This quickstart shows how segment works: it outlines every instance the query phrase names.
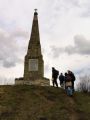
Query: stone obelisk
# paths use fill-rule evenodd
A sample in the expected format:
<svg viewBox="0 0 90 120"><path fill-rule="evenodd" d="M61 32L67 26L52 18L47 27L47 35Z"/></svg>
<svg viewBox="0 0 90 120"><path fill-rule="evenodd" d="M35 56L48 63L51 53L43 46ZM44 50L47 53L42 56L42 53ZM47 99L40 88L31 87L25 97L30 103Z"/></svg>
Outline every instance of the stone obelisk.
<svg viewBox="0 0 90 120"><path fill-rule="evenodd" d="M38 20L38 16L37 9L35 9L33 20L31 34L28 46L27 55L26 53L24 64L24 82L28 81L27 82L27 83L34 84L42 84L42 82L44 86L44 83L48 85L49 85L49 80L46 78L44 78L44 63L42 54L41 49L40 38L39 29Z"/></svg>
<svg viewBox="0 0 90 120"><path fill-rule="evenodd" d="M23 84L34 85L49 86L50 84L50 83L49 79L45 78L44 75L44 63L42 54L41 49L40 38L39 29L38 20L38 16L37 9L35 9L33 20L31 33L29 42L28 47L27 53L24 60L24 77L17 78L15 79L15 83L16 85Z"/></svg>
<svg viewBox="0 0 90 120"><path fill-rule="evenodd" d="M27 53L25 57L24 70L24 80L33 80L37 79L45 77L44 76L44 64L43 57L41 51L40 37L39 33L38 18L38 14L36 10L35 9L34 16L32 26L31 36L30 39L28 47Z"/></svg>

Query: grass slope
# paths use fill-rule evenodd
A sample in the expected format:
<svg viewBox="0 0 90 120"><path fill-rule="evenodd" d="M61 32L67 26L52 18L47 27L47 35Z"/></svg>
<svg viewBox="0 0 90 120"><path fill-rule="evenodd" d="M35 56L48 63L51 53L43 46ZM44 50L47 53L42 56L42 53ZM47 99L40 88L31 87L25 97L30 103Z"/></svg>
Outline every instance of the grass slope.
<svg viewBox="0 0 90 120"><path fill-rule="evenodd" d="M33 86L29 86L26 85L22 86L0 86L0 120L90 120L90 95L89 93L87 94L76 92L73 97L68 97L63 89L50 87Z"/></svg>

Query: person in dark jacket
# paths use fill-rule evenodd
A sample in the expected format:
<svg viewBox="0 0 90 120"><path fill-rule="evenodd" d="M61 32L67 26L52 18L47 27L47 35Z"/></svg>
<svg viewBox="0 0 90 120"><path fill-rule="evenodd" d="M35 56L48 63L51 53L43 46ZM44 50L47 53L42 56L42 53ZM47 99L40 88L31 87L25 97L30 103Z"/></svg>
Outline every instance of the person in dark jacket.
<svg viewBox="0 0 90 120"><path fill-rule="evenodd" d="M56 87L58 87L57 79L59 74L59 71L54 68L53 66L52 69L52 75L53 85L53 87L55 83Z"/></svg>
<svg viewBox="0 0 90 120"><path fill-rule="evenodd" d="M72 80L72 89L74 93L74 86L75 76L73 72L69 70L68 69L68 74L71 76Z"/></svg>
<svg viewBox="0 0 90 120"><path fill-rule="evenodd" d="M60 82L60 86L63 87L64 87L64 86L65 82L64 84L65 78L63 74L62 72L59 77Z"/></svg>

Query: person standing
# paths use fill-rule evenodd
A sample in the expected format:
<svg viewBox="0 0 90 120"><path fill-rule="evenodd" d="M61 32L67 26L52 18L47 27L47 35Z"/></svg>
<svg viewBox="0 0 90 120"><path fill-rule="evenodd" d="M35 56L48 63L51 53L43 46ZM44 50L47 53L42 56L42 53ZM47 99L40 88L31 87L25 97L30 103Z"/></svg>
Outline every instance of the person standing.
<svg viewBox="0 0 90 120"><path fill-rule="evenodd" d="M68 69L68 74L71 76L72 80L72 87L73 93L75 91L74 86L75 76L73 72L69 70Z"/></svg>
<svg viewBox="0 0 90 120"><path fill-rule="evenodd" d="M57 88L58 86L57 80L59 73L60 72L53 67L52 68L52 75L53 83L53 87L55 84Z"/></svg>
<svg viewBox="0 0 90 120"><path fill-rule="evenodd" d="M65 75L65 91L66 89L66 83L67 77L67 73L63 74Z"/></svg>
<svg viewBox="0 0 90 120"><path fill-rule="evenodd" d="M65 80L65 78L62 72L59 77L60 85L60 86L64 88Z"/></svg>
<svg viewBox="0 0 90 120"><path fill-rule="evenodd" d="M65 73L65 89L68 96L72 96L73 93L72 88L72 79L70 75L70 74Z"/></svg>

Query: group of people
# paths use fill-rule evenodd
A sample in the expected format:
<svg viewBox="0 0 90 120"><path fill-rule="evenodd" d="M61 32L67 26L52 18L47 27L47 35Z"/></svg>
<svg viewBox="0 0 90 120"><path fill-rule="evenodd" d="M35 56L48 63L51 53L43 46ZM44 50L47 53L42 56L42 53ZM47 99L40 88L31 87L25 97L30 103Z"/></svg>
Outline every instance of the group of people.
<svg viewBox="0 0 90 120"><path fill-rule="evenodd" d="M73 72L69 70L64 74L62 73L61 72L59 76L59 72L60 71L56 70L53 66L52 69L52 79L53 87L55 84L57 88L58 87L57 78L59 77L60 85L63 89L64 88L67 94L67 95L71 95L71 97L74 91L74 86L75 76Z"/></svg>

